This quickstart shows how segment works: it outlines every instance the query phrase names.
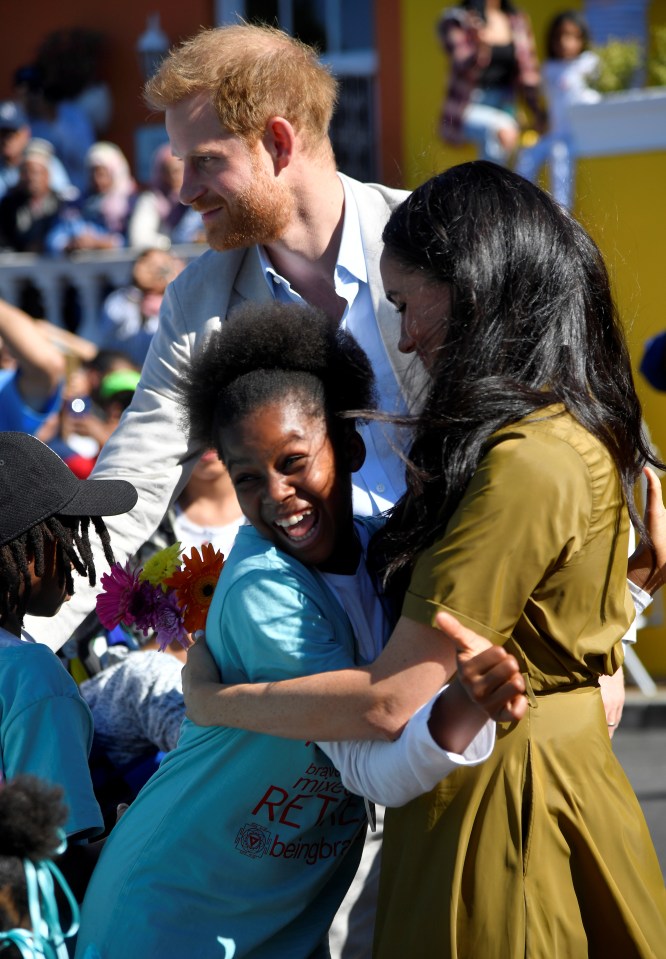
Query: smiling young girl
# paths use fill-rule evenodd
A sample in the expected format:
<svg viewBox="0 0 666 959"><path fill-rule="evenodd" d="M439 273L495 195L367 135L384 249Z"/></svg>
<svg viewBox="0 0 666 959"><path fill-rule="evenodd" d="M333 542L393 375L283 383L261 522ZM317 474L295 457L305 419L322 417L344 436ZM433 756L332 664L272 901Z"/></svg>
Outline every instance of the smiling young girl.
<svg viewBox="0 0 666 959"><path fill-rule="evenodd" d="M363 557L372 521L353 522L351 472L361 466L365 449L352 420L339 414L371 407L373 379L367 358L351 337L318 312L293 305L248 306L224 323L195 361L182 390L189 427L206 446L214 443L230 474L242 508L252 525L241 527L217 587L207 621L208 640L219 669L233 682L276 680L366 663L378 656L391 623ZM365 814L362 800L345 791L333 762L312 742L294 741L222 727L207 730L185 720L177 748L170 753L111 834L85 899L77 956L93 944L106 959L131 955L205 956L300 959L326 956L325 934L356 869L363 842ZM464 756L451 756L431 739L425 713L416 717L400 744L380 743L372 755L389 752L389 778L396 780L404 802L461 763L483 760L492 747L493 735L481 713L462 692L472 723L452 745L460 751L481 731ZM503 683L506 664L518 685L506 685L507 697L521 688L515 662L501 655L497 660ZM418 744L408 764L399 759L407 743Z"/></svg>

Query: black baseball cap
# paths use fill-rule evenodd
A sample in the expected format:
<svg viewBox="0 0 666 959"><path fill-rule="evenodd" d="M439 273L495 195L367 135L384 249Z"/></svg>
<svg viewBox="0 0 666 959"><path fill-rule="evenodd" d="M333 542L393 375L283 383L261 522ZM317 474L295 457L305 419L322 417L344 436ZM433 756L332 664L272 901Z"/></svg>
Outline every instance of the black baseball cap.
<svg viewBox="0 0 666 959"><path fill-rule="evenodd" d="M34 436L18 432L0 432L0 546L12 541L32 527L53 515L76 516L108 516L120 514L131 510L137 502L138 494L132 484L123 480L90 479L84 480L78 479L58 455Z"/></svg>

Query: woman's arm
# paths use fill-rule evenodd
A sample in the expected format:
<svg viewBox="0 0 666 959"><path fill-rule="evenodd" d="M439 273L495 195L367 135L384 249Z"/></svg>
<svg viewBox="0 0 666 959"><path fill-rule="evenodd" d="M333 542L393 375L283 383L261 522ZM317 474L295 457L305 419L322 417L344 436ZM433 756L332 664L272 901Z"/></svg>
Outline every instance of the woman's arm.
<svg viewBox="0 0 666 959"><path fill-rule="evenodd" d="M516 660L504 650L459 624L453 617L439 613L438 624L446 633L402 617L381 657L367 668L341 670L273 683L221 685L219 673L202 635L190 649L182 675L187 714L191 720L202 726L224 725L293 738L302 738L305 729L310 738L325 741L348 739L396 739L410 716L444 685L455 670L457 649L460 684L455 682L440 699L429 723L430 733L440 749L462 754L490 716L496 719L520 719L525 709L519 705L524 686Z"/></svg>
<svg viewBox="0 0 666 959"><path fill-rule="evenodd" d="M628 565L628 577L631 584L643 591L643 595L632 592L637 615L643 612L654 594L663 586L666 579L666 509L664 508L661 484L655 472L646 466L643 471L647 482L644 522L652 541L652 548L645 543L640 543L629 558ZM625 696L624 673L621 665L613 676L601 676L599 680L609 733L612 738L622 718Z"/></svg>
<svg viewBox="0 0 666 959"><path fill-rule="evenodd" d="M629 559L628 570L628 577L632 582L650 595L654 595L666 582L666 510L664 506L661 484L655 472L646 466L643 471L647 482L646 502L644 516L644 521L652 540L652 548L645 542L640 543Z"/></svg>
<svg viewBox="0 0 666 959"><path fill-rule="evenodd" d="M220 685L218 672L202 640L189 650L187 663L183 670L183 687L188 718L203 726L223 725L290 738L334 741L348 739L396 739L410 716L448 682L455 671L455 649L438 630L401 617L383 654L369 667L339 670L272 683L243 684L232 686Z"/></svg>
<svg viewBox="0 0 666 959"><path fill-rule="evenodd" d="M361 741L347 742L319 742L320 746L331 758L340 772L343 783L351 791L388 806L399 806L428 791L461 765L475 765L487 759L494 747L495 725L491 718L513 721L520 720L526 711L525 685L516 659L504 650L465 627L449 614L441 613L437 615L437 624L457 648L458 678L436 695L410 719L398 740L394 742Z"/></svg>
<svg viewBox="0 0 666 959"><path fill-rule="evenodd" d="M494 724L488 717L520 719L527 707L524 695L524 681L515 658L445 614L440 614L441 625L457 652L460 678L435 695L409 719L398 741L317 741L339 770L345 787L387 806L400 806L430 789L461 765L475 765L487 759L494 746ZM331 728L331 689L341 680L346 709L349 690L344 681L362 670L349 670L271 684L220 687L218 670L201 636L182 676L189 695L210 711L210 716L226 723L230 715L242 726L281 735L293 730L297 738L305 727L309 732L320 714L327 730ZM275 703L288 705L286 713L275 718ZM346 729L350 721L346 711L340 710ZM310 711L310 696L316 697L314 716ZM364 695L359 682L357 695Z"/></svg>

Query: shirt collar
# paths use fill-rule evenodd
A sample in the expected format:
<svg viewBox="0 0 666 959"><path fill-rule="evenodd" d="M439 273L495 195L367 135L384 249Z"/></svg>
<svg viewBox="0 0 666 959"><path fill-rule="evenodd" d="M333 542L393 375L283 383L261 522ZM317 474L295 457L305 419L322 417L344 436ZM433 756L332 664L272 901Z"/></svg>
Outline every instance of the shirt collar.
<svg viewBox="0 0 666 959"><path fill-rule="evenodd" d="M339 175L344 191L344 214L342 234L336 266L336 273L343 272L361 282L367 283L367 270L364 253L357 205L353 193L344 176ZM274 277L278 277L290 290L290 283L275 270L263 245L259 245L257 249L261 268L269 289L273 289Z"/></svg>

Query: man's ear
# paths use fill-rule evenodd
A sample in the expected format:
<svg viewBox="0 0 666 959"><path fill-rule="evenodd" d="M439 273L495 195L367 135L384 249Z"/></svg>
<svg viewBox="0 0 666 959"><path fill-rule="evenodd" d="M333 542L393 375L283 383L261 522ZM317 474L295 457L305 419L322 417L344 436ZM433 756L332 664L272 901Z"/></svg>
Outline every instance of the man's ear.
<svg viewBox="0 0 666 959"><path fill-rule="evenodd" d="M366 457L366 449L365 444L361 436L356 429L351 429L346 437L345 450L347 465L351 473L358 472L364 464Z"/></svg>
<svg viewBox="0 0 666 959"><path fill-rule="evenodd" d="M275 116L268 119L262 140L263 146L270 155L273 161L275 174L277 174L289 164L294 153L296 138L296 133L290 122L281 116Z"/></svg>

